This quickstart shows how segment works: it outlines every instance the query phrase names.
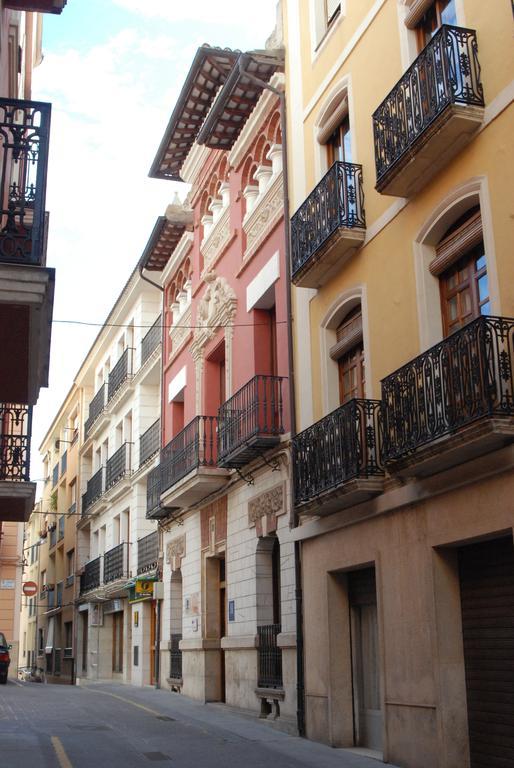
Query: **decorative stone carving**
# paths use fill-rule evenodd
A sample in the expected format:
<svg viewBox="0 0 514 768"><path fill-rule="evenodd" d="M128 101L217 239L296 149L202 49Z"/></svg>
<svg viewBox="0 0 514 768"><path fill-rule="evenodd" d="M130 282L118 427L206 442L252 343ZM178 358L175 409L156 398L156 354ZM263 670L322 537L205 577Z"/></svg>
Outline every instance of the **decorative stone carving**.
<svg viewBox="0 0 514 768"><path fill-rule="evenodd" d="M208 271L214 264L232 239L232 234L230 228L230 211L228 207L222 214L221 209L217 210L215 205L216 215L214 218L214 222L208 233L205 237L201 245L201 251L204 261L204 273ZM221 207L221 200L219 204Z"/></svg>
<svg viewBox="0 0 514 768"><path fill-rule="evenodd" d="M169 334L172 341L170 359L175 356L191 333L191 308L189 307L180 318L180 321L177 326L172 326L169 330Z"/></svg>
<svg viewBox="0 0 514 768"><path fill-rule="evenodd" d="M281 484L263 493L248 502L248 517L249 527L255 526L257 536L264 536L277 530L277 517L285 512L284 501L284 485Z"/></svg>
<svg viewBox="0 0 514 768"><path fill-rule="evenodd" d="M186 551L186 540L184 535L179 537L178 537L167 543L166 550L166 562L170 564L172 571L180 570L181 566L181 563Z"/></svg>
<svg viewBox="0 0 514 768"><path fill-rule="evenodd" d="M237 300L233 290L225 278L217 276L214 272L209 272L203 277L208 287L198 305L195 331L191 350L194 360L202 355L203 347L214 335L218 328L232 324L236 312Z"/></svg>
<svg viewBox="0 0 514 768"><path fill-rule="evenodd" d="M263 195L259 197L255 207L245 219L243 226L244 231L246 235L246 250L244 256L245 260L249 259L255 252L272 229L278 222L283 214L283 188L282 173L279 173L271 182Z"/></svg>

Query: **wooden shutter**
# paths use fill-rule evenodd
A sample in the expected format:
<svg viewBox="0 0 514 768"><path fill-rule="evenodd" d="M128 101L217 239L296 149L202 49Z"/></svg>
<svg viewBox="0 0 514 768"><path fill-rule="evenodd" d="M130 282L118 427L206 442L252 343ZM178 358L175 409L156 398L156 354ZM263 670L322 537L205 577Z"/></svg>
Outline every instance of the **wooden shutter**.
<svg viewBox="0 0 514 768"><path fill-rule="evenodd" d="M436 248L436 256L429 265L429 269L432 275L437 276L441 274L460 258L476 246L482 241L482 224L480 210L472 215L459 227L441 241Z"/></svg>
<svg viewBox="0 0 514 768"><path fill-rule="evenodd" d="M462 613L462 623L467 699L471 768L503 768L514 767L514 551L511 537L462 548L459 552L459 563Z"/></svg>

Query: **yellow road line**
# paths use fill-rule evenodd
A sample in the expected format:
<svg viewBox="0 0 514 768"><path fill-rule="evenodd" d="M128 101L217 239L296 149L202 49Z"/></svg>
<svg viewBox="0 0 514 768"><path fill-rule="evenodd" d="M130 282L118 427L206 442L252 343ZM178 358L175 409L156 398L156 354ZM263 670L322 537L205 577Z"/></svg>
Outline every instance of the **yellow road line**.
<svg viewBox="0 0 514 768"><path fill-rule="evenodd" d="M57 736L52 736L51 741L59 762L60 768L73 768L71 763L65 751L61 741Z"/></svg>
<svg viewBox="0 0 514 768"><path fill-rule="evenodd" d="M153 715L158 716L162 716L162 713L126 698L106 691L102 691L88 686L84 686L84 689L92 692L101 694L106 695L124 702L130 704L135 707L139 708Z"/></svg>

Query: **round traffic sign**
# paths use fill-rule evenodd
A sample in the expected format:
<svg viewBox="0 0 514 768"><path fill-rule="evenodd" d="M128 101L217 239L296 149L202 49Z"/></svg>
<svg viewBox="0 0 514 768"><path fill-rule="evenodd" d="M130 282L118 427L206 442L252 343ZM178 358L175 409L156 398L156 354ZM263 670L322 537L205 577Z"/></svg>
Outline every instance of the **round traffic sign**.
<svg viewBox="0 0 514 768"><path fill-rule="evenodd" d="M37 594L38 588L37 583L33 581L29 581L24 583L23 582L22 591L25 596L31 597Z"/></svg>

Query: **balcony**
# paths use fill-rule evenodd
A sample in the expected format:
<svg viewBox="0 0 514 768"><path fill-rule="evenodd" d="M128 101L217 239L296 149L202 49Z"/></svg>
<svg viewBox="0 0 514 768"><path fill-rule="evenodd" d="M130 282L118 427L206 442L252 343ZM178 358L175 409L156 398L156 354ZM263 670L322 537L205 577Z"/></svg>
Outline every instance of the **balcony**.
<svg viewBox="0 0 514 768"><path fill-rule="evenodd" d="M54 465L52 473L52 487L54 487L57 485L59 478L59 462L58 462Z"/></svg>
<svg viewBox="0 0 514 768"><path fill-rule="evenodd" d="M52 548L56 546L57 540L57 532L55 524L53 524L52 527L49 527L49 548Z"/></svg>
<svg viewBox="0 0 514 768"><path fill-rule="evenodd" d="M108 387L108 403L112 400L115 395L120 393L123 386L132 378L133 352L133 348L126 348L116 364L109 374Z"/></svg>
<svg viewBox="0 0 514 768"><path fill-rule="evenodd" d="M382 492L384 474L380 453L380 401L360 399L353 399L335 410L293 438L294 489L295 503L300 513L312 513L318 515L325 515L362 502Z"/></svg>
<svg viewBox="0 0 514 768"><path fill-rule="evenodd" d="M123 480L129 478L132 473L131 468L131 453L132 443L126 442L108 459L106 466L106 478L105 493Z"/></svg>
<svg viewBox="0 0 514 768"><path fill-rule="evenodd" d="M30 472L30 446L32 427L32 406L20 405L0 402L0 521L24 522L28 520L34 505L36 484L29 482Z"/></svg>
<svg viewBox="0 0 514 768"><path fill-rule="evenodd" d="M37 401L40 387L48 385L48 373L54 286L54 270L45 268L47 227L45 204L51 105L46 103L0 98L0 348L3 352L0 382L0 401L32 403Z"/></svg>
<svg viewBox="0 0 514 768"><path fill-rule="evenodd" d="M97 557L85 565L84 572L81 577L80 592L82 594L100 586L100 564L101 558Z"/></svg>
<svg viewBox="0 0 514 768"><path fill-rule="evenodd" d="M383 419L383 455L389 471L408 476L428 476L494 450L514 441L514 319L486 316L478 318L403 366L382 381Z"/></svg>
<svg viewBox="0 0 514 768"><path fill-rule="evenodd" d="M87 511L104 493L104 487L105 472L104 467L101 467L90 479L87 484L86 492L82 496L82 515L84 515Z"/></svg>
<svg viewBox="0 0 514 768"><path fill-rule="evenodd" d="M65 517L66 516L62 515L59 517L58 524L58 539L59 541L63 539L64 538L65 530Z"/></svg>
<svg viewBox="0 0 514 768"><path fill-rule="evenodd" d="M376 189L383 194L409 197L415 194L469 142L482 123L484 111L484 99L480 76L476 31L444 25L438 31L374 113L373 120L377 182Z"/></svg>
<svg viewBox="0 0 514 768"><path fill-rule="evenodd" d="M162 322L161 316L159 316L146 334L141 343L141 368L152 355L155 349L159 347L161 343L162 333Z"/></svg>
<svg viewBox="0 0 514 768"><path fill-rule="evenodd" d="M103 580L104 584L110 584L115 581L121 579L126 579L128 575L128 550L125 543L121 543L105 553L103 561Z"/></svg>
<svg viewBox="0 0 514 768"><path fill-rule="evenodd" d="M280 442L281 436L284 432L283 413L282 377L256 375L220 407L218 413L218 466L240 468Z"/></svg>
<svg viewBox="0 0 514 768"><path fill-rule="evenodd" d="M161 443L160 418L158 419L140 436L139 449L139 468L147 462L159 451Z"/></svg>
<svg viewBox="0 0 514 768"><path fill-rule="evenodd" d="M154 571L157 567L159 551L159 538L158 531L155 531L139 539L137 543L138 554L137 567L137 573L138 575Z"/></svg>
<svg viewBox="0 0 514 768"><path fill-rule="evenodd" d="M106 390L106 386L104 383L99 389L91 401L89 407L88 418L85 423L84 427L85 439L89 438L93 426L101 414L104 412L106 403L105 400Z"/></svg>
<svg viewBox="0 0 514 768"><path fill-rule="evenodd" d="M160 499L161 493L161 469L160 465L158 465L148 473L147 480L147 494L146 517L148 519L160 519L166 517L169 513L169 511L161 507Z"/></svg>
<svg viewBox="0 0 514 768"><path fill-rule="evenodd" d="M217 468L217 418L212 416L197 416L161 450L161 506L169 508L183 508L191 506L207 495L221 488L227 482L228 474L225 470Z"/></svg>
<svg viewBox="0 0 514 768"><path fill-rule="evenodd" d="M362 166L344 162L336 161L291 219L292 269L292 280L295 285L302 287L319 288L337 271L341 268L365 239L365 218L362 179Z"/></svg>
<svg viewBox="0 0 514 768"><path fill-rule="evenodd" d="M61 469L60 471L62 476L66 471L67 469L67 451L64 451L61 458Z"/></svg>

